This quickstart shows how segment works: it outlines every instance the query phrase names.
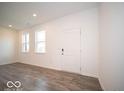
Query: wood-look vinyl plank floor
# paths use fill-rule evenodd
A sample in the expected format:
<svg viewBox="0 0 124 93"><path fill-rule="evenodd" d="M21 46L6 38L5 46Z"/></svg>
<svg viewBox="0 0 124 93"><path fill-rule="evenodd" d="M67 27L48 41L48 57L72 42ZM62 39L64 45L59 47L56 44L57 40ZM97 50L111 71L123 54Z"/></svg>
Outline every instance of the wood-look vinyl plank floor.
<svg viewBox="0 0 124 93"><path fill-rule="evenodd" d="M68 72L54 70L41 67L31 65L20 63L12 63L14 64L1 65L0 68L0 89L1 91L8 90L13 90L11 89L26 91L98 91L102 90L102 89L97 78L90 77ZM9 81L13 81L11 82L20 81L22 86L17 89L17 88L13 86L12 88L8 88L7 86L7 82Z"/></svg>

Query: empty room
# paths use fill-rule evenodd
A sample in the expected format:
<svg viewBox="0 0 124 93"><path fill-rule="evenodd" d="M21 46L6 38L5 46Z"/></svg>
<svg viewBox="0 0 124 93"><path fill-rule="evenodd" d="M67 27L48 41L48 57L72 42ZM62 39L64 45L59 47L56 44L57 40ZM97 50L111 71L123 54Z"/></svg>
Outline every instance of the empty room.
<svg viewBox="0 0 124 93"><path fill-rule="evenodd" d="M124 91L124 72L123 74L124 66L124 2L0 2L0 91Z"/></svg>

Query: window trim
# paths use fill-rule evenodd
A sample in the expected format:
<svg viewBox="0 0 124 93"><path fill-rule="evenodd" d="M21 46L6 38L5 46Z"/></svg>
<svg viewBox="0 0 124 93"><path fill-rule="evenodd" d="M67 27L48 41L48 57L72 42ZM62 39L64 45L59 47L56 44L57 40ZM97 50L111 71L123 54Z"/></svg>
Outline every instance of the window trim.
<svg viewBox="0 0 124 93"><path fill-rule="evenodd" d="M24 53L29 53L30 47L30 36L29 32L22 32L21 45L21 52ZM26 37L25 36L25 41L23 41L23 35L25 35L28 34L29 36L29 42L26 41ZM23 50L23 46L25 43L25 48L28 44L29 45L29 49L27 50Z"/></svg>
<svg viewBox="0 0 124 93"><path fill-rule="evenodd" d="M33 39L35 39L34 42L34 52L37 54L45 54L46 52L46 31L44 30L40 30L38 31L33 32L35 33L35 38ZM38 45L36 43L40 42L38 43L44 42L45 44L45 52L41 52L37 51L36 46ZM43 41L37 41L37 35L36 35L38 32L42 32L43 31L45 32L45 40Z"/></svg>

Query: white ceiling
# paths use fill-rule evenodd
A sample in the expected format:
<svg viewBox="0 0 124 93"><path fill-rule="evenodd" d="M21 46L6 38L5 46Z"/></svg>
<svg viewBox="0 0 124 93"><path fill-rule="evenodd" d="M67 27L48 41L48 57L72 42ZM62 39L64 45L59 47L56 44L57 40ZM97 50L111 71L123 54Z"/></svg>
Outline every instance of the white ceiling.
<svg viewBox="0 0 124 93"><path fill-rule="evenodd" d="M98 3L86 3L84 2L80 3L76 3L72 2L74 3L68 2L70 3L65 2L67 3L62 2L60 3L50 2L44 3L46 2L28 3L30 2L26 3L18 3L20 2L16 3L4 2L0 2L0 26L4 27L8 27L9 24L13 25L13 28L17 30L19 30L30 27L34 25L46 22L63 16L73 13L83 10L98 6ZM33 17L32 14L35 13L37 14L37 17Z"/></svg>

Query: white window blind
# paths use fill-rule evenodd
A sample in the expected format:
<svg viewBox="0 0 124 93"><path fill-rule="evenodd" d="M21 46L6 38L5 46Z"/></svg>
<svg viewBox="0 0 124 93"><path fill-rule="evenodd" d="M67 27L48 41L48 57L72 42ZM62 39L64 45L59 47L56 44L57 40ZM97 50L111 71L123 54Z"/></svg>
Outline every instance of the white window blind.
<svg viewBox="0 0 124 93"><path fill-rule="evenodd" d="M22 52L29 52L29 33L27 32L23 32L22 35Z"/></svg>
<svg viewBox="0 0 124 93"><path fill-rule="evenodd" d="M45 53L46 51L46 32L44 31L39 31L35 32L35 52L38 53Z"/></svg>

